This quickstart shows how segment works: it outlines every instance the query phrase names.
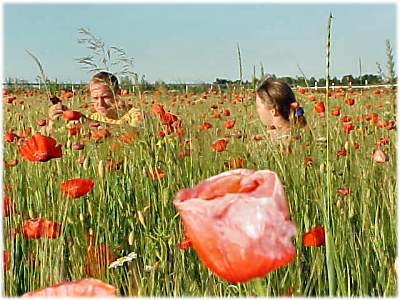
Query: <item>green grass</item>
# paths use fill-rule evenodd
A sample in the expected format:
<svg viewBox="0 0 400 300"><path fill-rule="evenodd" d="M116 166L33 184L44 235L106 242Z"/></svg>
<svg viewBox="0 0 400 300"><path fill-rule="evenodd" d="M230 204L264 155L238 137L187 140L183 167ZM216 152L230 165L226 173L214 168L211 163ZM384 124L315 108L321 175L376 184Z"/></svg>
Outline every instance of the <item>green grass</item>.
<svg viewBox="0 0 400 300"><path fill-rule="evenodd" d="M364 137L356 129L348 135L342 132L340 118L329 115L330 162L332 197L325 212L324 199L326 184L326 146L315 141L317 137L326 137L326 122L313 111L313 104L303 95L295 95L304 107L311 132L301 130L302 138L294 144L292 154L281 154L276 146L266 141L254 141L251 137L264 132L255 112L254 97L249 90L235 91L245 97L235 105L230 103L231 95L215 112L227 107L232 115L221 119L237 119L234 129L225 130L221 120L210 119L211 105L221 100L219 95L209 96L207 100L190 105L179 102L171 108L171 95L165 94L158 98L148 95L140 103L135 95L132 100L149 113L151 100L162 103L183 121L186 139L191 138L191 156L180 160L177 155L179 140L173 136L162 139L153 134L162 127L150 117L139 138L132 145L123 145L111 154L108 147L115 141L119 129L113 130L113 137L100 144L90 140L82 152L65 148L68 139L64 121L60 121L53 136L63 147L63 157L43 163L32 163L19 158L16 143L4 144L4 160L20 159L17 166L4 169L3 181L12 187L9 196L16 204L16 212L8 218L3 217L4 247L11 255L10 269L4 273L4 295L15 296L65 280L85 279L85 259L87 248L87 234L90 228L95 232L95 244L105 243L111 248L116 258L136 251L137 258L121 267L108 270L98 278L116 287L120 296L256 296L261 288L266 296L284 296L290 288L295 296L328 296L329 292L325 247L306 248L301 245L301 236L313 226L324 224L324 213L329 215L334 254L333 258L337 296L395 296L397 283L394 263L396 256L396 150L396 130L388 131L363 121L355 123L357 128L366 128ZM215 276L203 266L193 249L181 250L177 245L183 238L182 225L172 202L179 189L193 186L202 180L227 170L223 163L239 155L244 161L244 168L273 170L278 174L285 188L291 217L298 231L294 244L298 253L292 263L269 274L258 282L254 281L238 284L227 283ZM329 107L342 106L341 115L353 117L374 111L383 119L395 119L395 95L387 90L382 96L363 91L363 95L353 95L357 103L351 107L343 103L343 98L329 97ZM39 129L35 121L46 116L48 101L43 95L25 99L24 112L21 105L4 104L4 125L4 133L13 130L17 133L24 127L32 127L34 132ZM61 237L54 239L25 240L20 234L11 239L8 234L11 228L20 228L24 219L41 216L62 224L63 230ZM61 193L59 187L62 181L78 177L95 179L94 189L87 195L78 199L67 199ZM230 138L226 151L219 153L213 152L210 146L212 142L236 128L246 132L247 138ZM381 147L391 157L387 163L377 164L372 161L371 153L377 140L384 135L390 139L390 144ZM98 169L99 162L118 158L122 163L121 169L100 175ZM159 167L167 173L162 180L152 181L143 175L143 169ZM337 158L335 153L347 143L350 137L362 147L358 150L348 146L347 156ZM209 121L214 128L198 133L196 125ZM344 197L336 194L336 188L348 186L352 193ZM76 97L67 104L71 107L78 109L83 100ZM384 109L365 109L365 103L384 104ZM302 162L305 156L314 157L314 163L309 167ZM82 154L87 160L82 166L75 161ZM191 95L192 102L199 99L201 95ZM200 119L199 113L207 113L207 119ZM324 99L324 94L316 94L319 101ZM335 205L340 198L341 206Z"/></svg>

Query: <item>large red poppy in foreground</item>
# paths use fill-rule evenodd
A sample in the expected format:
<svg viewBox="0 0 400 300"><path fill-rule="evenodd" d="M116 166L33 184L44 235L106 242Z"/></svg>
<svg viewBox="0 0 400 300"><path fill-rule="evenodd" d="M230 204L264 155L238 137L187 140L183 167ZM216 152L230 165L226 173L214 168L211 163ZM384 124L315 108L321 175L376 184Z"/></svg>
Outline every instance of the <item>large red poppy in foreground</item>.
<svg viewBox="0 0 400 300"><path fill-rule="evenodd" d="M255 277L261 277L274 270L289 263L295 256L295 249L292 244L292 239L296 232L296 228L289 219L287 205L283 188L279 179L275 173L267 170L263 171L258 171L243 169L231 170L203 181L193 188L186 189L179 192L174 200L174 204L181 216L187 237L192 241L193 247L204 264L213 272L225 280L232 282L243 282Z"/></svg>
<svg viewBox="0 0 400 300"><path fill-rule="evenodd" d="M101 281L93 278L89 278L87 279L77 280L69 282L62 282L47 288L40 289L36 291L26 293L21 297L94 297L98 296L103 297L109 297L116 296L116 288Z"/></svg>
<svg viewBox="0 0 400 300"><path fill-rule="evenodd" d="M56 140L50 137L44 136L38 133L23 141L19 147L19 153L23 159L35 162L45 162L49 160L54 158L58 158L62 157L61 145L55 145L57 144Z"/></svg>

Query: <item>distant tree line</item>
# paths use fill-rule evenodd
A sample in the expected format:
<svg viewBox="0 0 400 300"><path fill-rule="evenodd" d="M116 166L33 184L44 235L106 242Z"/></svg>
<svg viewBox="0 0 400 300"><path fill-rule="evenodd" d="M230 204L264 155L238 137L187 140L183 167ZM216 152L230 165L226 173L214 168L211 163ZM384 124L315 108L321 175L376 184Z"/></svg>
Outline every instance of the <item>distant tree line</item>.
<svg viewBox="0 0 400 300"><path fill-rule="evenodd" d="M382 84L387 82L382 76L375 74L365 74L360 77L355 77L350 74L342 77L343 78L334 77L330 79L330 84L339 85L356 85L375 84ZM287 76L282 77L278 77L273 74L265 77L267 78L276 79L284 81L292 86L305 86L306 79L303 77L295 77L295 78ZM314 77L307 79L308 85L314 87L316 82L318 86L325 86L326 82L325 78L321 78L317 79ZM230 84L239 84L240 80L233 81L228 79L216 78L213 84L223 85ZM241 84L245 85L250 85L254 83L254 78L252 82L246 81ZM256 77L255 81L260 81Z"/></svg>

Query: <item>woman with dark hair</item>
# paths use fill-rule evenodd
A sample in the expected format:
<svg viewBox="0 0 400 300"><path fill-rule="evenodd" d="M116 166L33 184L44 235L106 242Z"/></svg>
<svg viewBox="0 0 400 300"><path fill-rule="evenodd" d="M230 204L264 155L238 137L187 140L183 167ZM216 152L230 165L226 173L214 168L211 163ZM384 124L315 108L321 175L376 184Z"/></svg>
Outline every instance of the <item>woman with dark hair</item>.
<svg viewBox="0 0 400 300"><path fill-rule="evenodd" d="M283 140L289 143L291 139L291 131L293 127L304 128L307 124L304 114L304 109L300 107L291 88L285 82L277 80L266 79L259 87L256 91L256 109L262 123L268 128L271 139L276 140Z"/></svg>

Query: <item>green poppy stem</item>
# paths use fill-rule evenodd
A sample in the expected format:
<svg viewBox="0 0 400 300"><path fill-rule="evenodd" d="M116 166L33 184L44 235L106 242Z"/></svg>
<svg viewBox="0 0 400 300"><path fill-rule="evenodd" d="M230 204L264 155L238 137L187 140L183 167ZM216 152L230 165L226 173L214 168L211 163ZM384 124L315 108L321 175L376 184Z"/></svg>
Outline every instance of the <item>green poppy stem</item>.
<svg viewBox="0 0 400 300"><path fill-rule="evenodd" d="M253 280L255 289L256 295L257 296L261 297L266 296L265 288L263 284L264 280L264 278L257 278Z"/></svg>

